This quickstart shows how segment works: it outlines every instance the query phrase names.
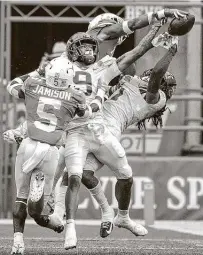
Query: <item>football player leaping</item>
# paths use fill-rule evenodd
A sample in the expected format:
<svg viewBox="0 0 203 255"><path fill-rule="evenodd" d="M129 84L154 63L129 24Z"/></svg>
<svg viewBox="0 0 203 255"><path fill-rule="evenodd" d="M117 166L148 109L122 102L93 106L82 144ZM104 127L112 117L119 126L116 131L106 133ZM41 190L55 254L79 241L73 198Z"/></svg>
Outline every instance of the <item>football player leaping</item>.
<svg viewBox="0 0 203 255"><path fill-rule="evenodd" d="M74 118L78 113L78 116L89 115L89 111L86 107L86 99L84 93L70 88L66 79L66 75L60 67L54 67L50 66L47 70L46 75L46 79L41 78L37 72L32 73L27 79L16 78L17 82L11 82L7 88L10 94L18 98L24 98L26 107L27 117L27 133L28 137L23 140L18 150L16 159L15 170L15 179L17 190L17 195L13 210L14 241L11 254L24 254L24 245L23 236L25 221L27 214L26 208L28 203L28 211L31 217L39 224L41 224L41 213L47 201L52 190L54 176L58 161L59 154L56 145L61 143L62 133L63 135L64 124Z"/></svg>
<svg viewBox="0 0 203 255"><path fill-rule="evenodd" d="M170 99L173 94L176 84L175 77L166 71L176 51L177 40L174 39L166 34L165 36L160 35L155 46L162 45L167 45L168 49L173 43L174 45L157 64L153 70L147 71L140 78L136 76L134 78L129 76L124 77L119 84L120 88L103 104L103 114L105 123L111 132L116 138L120 139L121 133L129 126L136 123L143 124L145 119L152 117L154 121L155 125L157 125L157 121L161 120L161 116L165 109L166 100ZM93 154L88 154L87 160L84 169L82 181L84 185L88 188L99 204L102 212L102 221L100 234L103 238L109 235L112 229L112 214L109 215L110 207L99 182L94 175L94 171L102 167L101 161L106 163L114 172L118 180L116 187L116 196L119 206L118 214L115 223L117 226L127 228L136 235L145 235L147 232L142 226L130 220L128 210L130 198L130 192L132 184L132 172L130 167L126 164L124 168L114 164L116 162L121 163L120 159L115 157L118 154L111 152L115 149L111 147L105 147L105 150L99 150L94 153L100 160L99 162ZM51 217L56 217L56 213L62 220L65 211L64 204L64 190L66 190L67 180L64 179L68 176L64 176L63 184L61 187L61 193L56 202L54 213ZM122 147L115 141L118 150L122 151ZM111 140L108 134L104 134Z"/></svg>
<svg viewBox="0 0 203 255"><path fill-rule="evenodd" d="M162 127L162 119L161 117L166 108L166 102L173 96L176 86L176 82L175 78L171 73L167 72L168 67L174 56L177 50L177 41L173 39L173 42L168 44L169 49L163 57L158 62L154 68L146 71L139 77L124 76L118 84L118 88L108 100L103 104L103 116L106 124L111 133L120 140L121 133L125 131L127 127L133 124L137 124L139 128L145 126L145 120L151 118L153 122L157 127L159 123ZM101 210L105 210L105 207L108 208L108 203L103 191L100 183L94 175L94 172L102 167L101 158L106 157L106 163L114 173L118 180L116 184L115 193L118 203L118 210L117 215L114 220L114 224L119 227L126 228L136 235L142 235L144 229L129 218L129 205L131 196L132 176L128 173L128 169L120 170L122 169L115 169L114 164L118 159L108 151L103 151L103 155L97 153L88 155L84 169L82 181L89 190L100 206ZM108 236L113 224L109 221L101 224L100 235L104 237Z"/></svg>
<svg viewBox="0 0 203 255"><path fill-rule="evenodd" d="M89 34L99 41L99 53L100 53L99 57L100 59L107 55L112 56L115 50L116 46L120 44L125 40L126 36L135 32L135 30L143 28L151 24L152 18L154 14L157 19L170 18L177 18L177 19L185 17L189 13L184 11L176 9L170 9L166 8L155 12L149 12L138 17L134 19L131 19L127 21L124 20L120 17L114 14L110 13L106 13L99 15L92 20L89 24L87 32Z"/></svg>
<svg viewBox="0 0 203 255"><path fill-rule="evenodd" d="M66 167L68 172L68 189L66 195L66 220L67 218L65 241L65 249L70 249L76 246L77 240L74 221L77 208L77 197L81 181L82 174L88 152L92 152L97 155L98 159L103 163L108 165L112 168L112 162L110 163L103 155L105 150L111 155L118 155L117 162L115 162L114 169L119 169L119 171L125 173L122 179L129 179L133 175L122 147L116 138L106 129L101 116L98 113L95 118L87 121L81 122L81 118L78 122L74 120L70 122L67 128L68 134L66 141L65 154ZM140 57L148 50L152 47L151 41L153 40L161 25L161 21L154 20L150 31L137 47L118 58L118 59L106 57L99 61L91 67L96 73L97 69L100 73L102 67L102 75L98 81L99 82L104 85L108 85L111 79L117 76ZM70 59L80 51L79 45L72 41L72 43L68 42L67 53ZM80 60L84 59L80 57L75 60L76 64L85 69L85 64ZM147 232L143 227L144 236ZM105 137L102 136L105 130Z"/></svg>

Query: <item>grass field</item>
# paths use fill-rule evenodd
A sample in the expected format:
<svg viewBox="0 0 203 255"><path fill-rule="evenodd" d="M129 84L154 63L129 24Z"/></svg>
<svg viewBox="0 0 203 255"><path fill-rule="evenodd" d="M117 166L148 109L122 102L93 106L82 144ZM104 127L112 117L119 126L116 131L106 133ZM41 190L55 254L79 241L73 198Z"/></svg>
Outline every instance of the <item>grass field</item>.
<svg viewBox="0 0 203 255"><path fill-rule="evenodd" d="M31 223L27 224L25 231L25 236L26 254L38 255L79 254L83 255L90 254L110 254L114 255L118 254L149 255L149 254L156 255L162 255L169 254L173 255L186 254L203 254L203 223L196 222L195 231L194 230L194 224L187 225L187 222L181 222L176 231L168 230L166 229L176 229L176 223L166 223L162 224L156 223L154 227L148 227L149 232L147 236L143 237L136 237L128 231L124 229L120 229L115 227L111 235L105 239L100 238L99 233L99 223L91 225L77 225L78 245L76 249L66 251L63 247L64 239L64 232L61 234L57 234L49 230L37 226ZM12 233L12 227L11 222L6 222L0 221L0 254L3 255L10 254L13 234ZM182 233L182 228L184 232L190 232L188 233ZM193 231L193 235L189 233Z"/></svg>

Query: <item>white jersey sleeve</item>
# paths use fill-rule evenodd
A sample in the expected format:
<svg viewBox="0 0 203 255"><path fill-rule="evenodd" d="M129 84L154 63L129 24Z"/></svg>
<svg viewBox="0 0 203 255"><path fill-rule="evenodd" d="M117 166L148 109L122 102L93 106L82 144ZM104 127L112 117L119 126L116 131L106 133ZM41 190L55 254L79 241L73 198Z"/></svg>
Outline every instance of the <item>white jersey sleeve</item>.
<svg viewBox="0 0 203 255"><path fill-rule="evenodd" d="M107 55L99 61L97 62L95 68L98 73L99 71L99 86L97 94L97 96L104 98L104 96L106 92L110 82L117 76L121 74L121 72L118 67L117 63L116 58L111 57Z"/></svg>
<svg viewBox="0 0 203 255"><path fill-rule="evenodd" d="M18 77L14 79L10 82L9 83L7 86L7 91L13 96L17 98L24 98L25 82L29 77L34 77L39 76L39 73L37 71L33 71L33 72L26 74L22 76Z"/></svg>

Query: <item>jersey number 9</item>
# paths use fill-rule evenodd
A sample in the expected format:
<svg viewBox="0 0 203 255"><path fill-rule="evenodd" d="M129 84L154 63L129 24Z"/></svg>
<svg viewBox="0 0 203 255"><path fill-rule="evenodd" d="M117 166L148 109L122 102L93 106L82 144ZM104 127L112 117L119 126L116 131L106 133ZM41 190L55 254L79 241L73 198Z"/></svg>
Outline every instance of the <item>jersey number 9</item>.
<svg viewBox="0 0 203 255"><path fill-rule="evenodd" d="M84 95L90 96L92 92L92 81L90 73L82 71L77 71L76 70L75 75L73 78L74 85L75 89L77 89L82 91L86 94Z"/></svg>

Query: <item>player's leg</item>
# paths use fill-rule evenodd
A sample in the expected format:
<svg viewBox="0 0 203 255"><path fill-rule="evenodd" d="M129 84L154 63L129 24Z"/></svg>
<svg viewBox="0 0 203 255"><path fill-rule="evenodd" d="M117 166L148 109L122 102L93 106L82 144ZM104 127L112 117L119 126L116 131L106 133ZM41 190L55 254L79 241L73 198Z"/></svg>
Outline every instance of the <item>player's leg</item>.
<svg viewBox="0 0 203 255"><path fill-rule="evenodd" d="M61 205L60 200L61 202L60 195L60 189L62 178L63 172L65 167L65 163L64 150L65 150L64 146L61 146L59 149L59 158L57 167L54 179L53 187L52 192L49 198L49 200L47 204L47 211L48 211L53 214L53 219L55 214L61 214ZM63 215L62 218L63 220Z"/></svg>
<svg viewBox="0 0 203 255"><path fill-rule="evenodd" d="M34 182L32 184L32 188L31 192L32 196L35 199L29 199L29 201L32 200L32 201L28 203L28 210L31 217L33 217L37 224L46 228L49 223L50 219L49 216L44 214L44 210L45 208L52 190L54 178L58 162L59 155L57 147L51 146L46 154L45 158L43 160L38 167L37 171L33 174L34 178ZM42 183L40 179L37 178L37 174L39 176L43 176L44 178L43 179L44 183ZM54 229L55 231L60 232L64 229L58 231L58 229ZM60 225L63 229L63 225L62 223ZM36 186L33 185L36 181Z"/></svg>
<svg viewBox="0 0 203 255"><path fill-rule="evenodd" d="M130 219L129 214L129 209L131 194L131 189L133 181L132 174L132 170L128 163L124 150L122 146L115 136L107 133L105 143L101 146L99 151L95 154L99 161L105 164L116 174L117 180L115 191L115 195L118 202L118 212L114 222L116 226L125 228L129 230L137 236L142 236L148 233L146 229L142 225L138 224Z"/></svg>
<svg viewBox="0 0 203 255"><path fill-rule="evenodd" d="M65 149L65 156L66 166L68 173L68 188L66 194L65 200L66 210L66 226L65 243L64 245L65 249L71 249L76 247L77 241L75 226L75 216L78 204L78 194L81 182L82 175L83 169L89 149L89 142L85 132L85 128L80 128L74 133L69 134L67 137Z"/></svg>
<svg viewBox="0 0 203 255"><path fill-rule="evenodd" d="M109 210L106 209L110 207L109 206L107 200L105 201L101 200L101 195L99 195L101 187L101 184L100 184L98 179L94 176L94 170L91 169L98 169L101 167L101 163L95 158L93 154L88 154L88 156L85 165L84 170L88 171L83 171L82 179L82 183L87 187L101 206L102 214L105 217ZM57 227L56 223L58 218L59 218L62 223L65 213L65 199L66 193L68 186L68 173L66 167L63 174L59 179L55 188L55 202L54 211L52 215L50 215L51 222L52 226L50 224L50 228L53 229L53 227ZM59 163L57 168L62 164L60 164L60 160L59 158Z"/></svg>
<svg viewBox="0 0 203 255"><path fill-rule="evenodd" d="M24 140L21 144L18 150L16 158L15 169L15 180L17 192L17 194L15 202L13 209L13 220L14 236L14 240L11 254L24 254L25 247L23 237L25 222L27 215L27 201L29 193L29 185L31 177L31 174L26 174L22 172L22 166L24 162L24 156L26 141Z"/></svg>
<svg viewBox="0 0 203 255"><path fill-rule="evenodd" d="M100 236L104 238L108 236L111 232L113 228L114 211L112 207L111 208L106 197L103 190L100 182L95 175L94 176L95 171L99 170L103 165L92 153L89 153L87 157L87 158L84 169L82 178L82 182L89 190L91 194L99 204L101 211L102 217L101 221Z"/></svg>
<svg viewBox="0 0 203 255"><path fill-rule="evenodd" d="M65 149L65 145L63 146L61 146L58 151L59 151L59 158L57 166L55 175L54 177L53 190L55 190L55 188L59 180L63 175L63 174L65 167L65 155L64 157Z"/></svg>

